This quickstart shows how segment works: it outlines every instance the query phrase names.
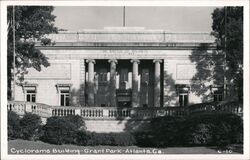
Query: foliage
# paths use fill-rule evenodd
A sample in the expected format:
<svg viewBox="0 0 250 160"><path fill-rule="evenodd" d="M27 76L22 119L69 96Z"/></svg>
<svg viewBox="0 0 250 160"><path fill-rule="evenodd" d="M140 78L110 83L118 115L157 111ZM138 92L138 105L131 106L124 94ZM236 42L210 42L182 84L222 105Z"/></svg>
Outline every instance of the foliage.
<svg viewBox="0 0 250 160"><path fill-rule="evenodd" d="M19 116L14 112L10 111L8 113L8 125L7 123L8 129L8 139L14 139L19 138L20 134L20 120Z"/></svg>
<svg viewBox="0 0 250 160"><path fill-rule="evenodd" d="M69 122L74 123L74 125L75 125L77 129L85 130L86 128L85 123L82 117L78 115L69 115L65 117Z"/></svg>
<svg viewBox="0 0 250 160"><path fill-rule="evenodd" d="M211 89L211 84L213 84L217 86L221 86L222 85L224 81L223 76L224 78L224 72L223 67L222 65L224 61L224 57L220 55L222 53L215 50L212 50L210 53L209 49L210 45L206 44L200 44L200 46L193 50L192 49L192 53L189 57L191 61L191 62L196 63L196 69L197 71L191 80L191 92L197 95L202 97L202 102L207 102L211 101L211 95L208 91L212 90Z"/></svg>
<svg viewBox="0 0 250 160"><path fill-rule="evenodd" d="M40 131L42 123L41 120L40 116L39 116L35 114L28 113L24 115L22 119L21 117L20 123L21 133L20 138L28 140L35 140L39 138Z"/></svg>
<svg viewBox="0 0 250 160"><path fill-rule="evenodd" d="M66 117L51 117L47 119L47 123L46 124L43 128L43 135L41 138L43 141L54 144L74 144L78 143L75 141L78 139L84 140L84 135L85 123L82 121L78 119L82 117L77 116L73 117L72 116L68 116ZM76 120L78 121L73 121Z"/></svg>
<svg viewBox="0 0 250 160"><path fill-rule="evenodd" d="M133 135L129 133L112 133L111 135L113 138L113 144L111 145L118 146L130 146L135 144L136 142L136 141Z"/></svg>
<svg viewBox="0 0 250 160"><path fill-rule="evenodd" d="M225 54L226 52L226 68L227 81L230 82L236 86L237 86L239 99L242 100L243 92L243 7L226 7L222 8L216 8L212 14L213 23L212 26L213 31L212 33L216 38L218 49L221 49Z"/></svg>
<svg viewBox="0 0 250 160"><path fill-rule="evenodd" d="M184 121L183 126L184 126L183 130L185 130L184 141L185 145L210 145L223 146L235 143L242 143L243 125L242 119L238 116L234 114L230 113L222 113L211 112L207 113L202 113L190 116Z"/></svg>
<svg viewBox="0 0 250 160"><path fill-rule="evenodd" d="M90 136L90 137L87 144L88 145L94 146L98 145L102 145L119 146L130 146L136 144L134 136L132 134L124 132L125 133L97 133L93 132L89 134Z"/></svg>
<svg viewBox="0 0 250 160"><path fill-rule="evenodd" d="M156 118L151 121L151 127L153 131L155 131L153 135L154 136L154 140L155 146L159 147L168 145L169 146L173 145L177 145L181 143L181 136L182 132L180 132L182 126L183 118L184 117L173 117L167 116L169 117L162 117Z"/></svg>
<svg viewBox="0 0 250 160"><path fill-rule="evenodd" d="M236 99L241 101L243 97L243 56L243 7L226 7L222 8L218 8L213 11L212 16L213 21L212 28L212 34L215 38L217 49L210 49L211 45L209 44L201 44L196 48L192 50L192 53L189 57L192 62L196 64L196 68L197 72L193 77L191 81L191 91L199 96L202 95L202 102L207 102L212 100L210 90L211 84L215 86L220 86L222 87L224 83L227 84L227 91L225 97L228 100Z"/></svg>
<svg viewBox="0 0 250 160"><path fill-rule="evenodd" d="M42 45L47 45L52 44L50 40L44 37L45 34L49 34L55 32L57 32L57 28L55 27L53 23L55 21L55 17L56 16L52 15L53 7L47 6L14 6L14 11L15 15L13 19L13 6L9 6L7 9L8 31L8 46L7 50L8 58L7 57L8 63L8 97L10 97L11 80L13 79L13 75L11 70L13 69L13 47L14 49L13 41L13 28L15 32L15 54L16 52L15 61L15 65L17 70L16 74L17 78L17 84L21 84L23 81L23 76L27 73L27 69L32 67L39 71L41 70L41 66L48 67L49 63L47 59L42 52L35 48L35 40L41 40Z"/></svg>
<svg viewBox="0 0 250 160"><path fill-rule="evenodd" d="M135 131L134 136L136 140L136 144L137 146L146 147L155 147L154 137L152 132L136 132Z"/></svg>
<svg viewBox="0 0 250 160"><path fill-rule="evenodd" d="M181 129L183 121L184 121L183 117L174 117L169 116L165 117L160 117L152 119L150 123L151 126L149 127L151 128L149 132L145 132L137 133L136 136L137 145L142 146L153 147L157 147L174 146L178 145L182 143L182 138L181 140L182 134Z"/></svg>
<svg viewBox="0 0 250 160"><path fill-rule="evenodd" d="M226 146L226 145L239 143L242 144L243 140L243 125L242 120L239 116L229 113L221 113L212 112L208 113L203 113L195 114L190 116L182 117L159 117L151 120L151 127L150 131L146 132L140 132L135 134L136 141L138 146L147 147L158 147L181 146L207 146L211 145L216 146Z"/></svg>
<svg viewBox="0 0 250 160"><path fill-rule="evenodd" d="M86 146L88 143L88 141L90 138L89 132L88 134L87 132L83 130L78 130L80 131L76 131L76 144L82 146Z"/></svg>

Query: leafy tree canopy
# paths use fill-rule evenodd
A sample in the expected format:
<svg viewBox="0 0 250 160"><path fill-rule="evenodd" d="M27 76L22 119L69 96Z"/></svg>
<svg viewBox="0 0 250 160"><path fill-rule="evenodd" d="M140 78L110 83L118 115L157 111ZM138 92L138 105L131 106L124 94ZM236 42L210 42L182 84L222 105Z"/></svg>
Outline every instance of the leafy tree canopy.
<svg viewBox="0 0 250 160"><path fill-rule="evenodd" d="M11 81L13 78L13 71L12 73L13 65L13 50L14 46L13 31L15 31L15 49L16 57L15 55L16 77L17 75L16 82L17 84L21 84L24 76L27 72L27 68L32 67L39 71L41 70L41 65L46 67L50 65L45 55L35 48L35 41L41 41L42 45L47 45L51 44L51 40L44 37L44 35L57 32L57 28L53 25L56 17L52 15L53 7L47 6L15 6L14 9L12 5L7 8L8 32L8 47L7 51L8 55L8 86L10 91L11 85Z"/></svg>
<svg viewBox="0 0 250 160"><path fill-rule="evenodd" d="M236 85L238 90L239 96L242 96L243 76L243 7L226 7L222 8L216 8L212 14L213 23L212 26L213 31L212 33L216 38L217 45L219 49L221 49L225 54L226 52L226 72L228 84L229 83Z"/></svg>
<svg viewBox="0 0 250 160"><path fill-rule="evenodd" d="M223 8L217 8L213 11L212 16L213 21L211 34L215 36L215 38L217 45L217 50L212 50L212 52L208 50L209 45L205 44L201 44L198 48L193 50L190 56L190 60L196 63L197 72L191 81L191 88L198 96L202 95L203 99L202 101L205 102L212 98L210 93L207 91L211 89L211 83L215 86L221 87L224 83L227 85L225 92L225 100L233 100L238 94L238 100L242 100L243 94L243 41L243 7L225 7ZM227 80L224 82L224 76Z"/></svg>

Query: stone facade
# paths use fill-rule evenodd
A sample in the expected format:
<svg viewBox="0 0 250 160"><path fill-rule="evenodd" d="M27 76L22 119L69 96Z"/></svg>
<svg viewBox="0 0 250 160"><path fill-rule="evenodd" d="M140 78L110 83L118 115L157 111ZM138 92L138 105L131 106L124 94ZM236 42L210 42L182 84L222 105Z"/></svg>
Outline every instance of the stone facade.
<svg viewBox="0 0 250 160"><path fill-rule="evenodd" d="M209 97L205 100L211 101L214 97L213 89L206 90L204 94L200 95L193 91L192 84L197 74L198 60L202 57L219 59L217 58L224 56L215 49L214 38L205 33L170 33L158 30L157 31L147 30L140 28L109 28L102 30L87 30L80 33L73 33L67 32L47 36L55 41L55 45L49 46L41 46L37 41L37 46L49 59L51 65L47 68L43 68L40 73L31 68L25 78L25 80L29 86L35 88L35 102L56 106L74 106L131 107L161 107L184 106L196 103L204 102L204 96ZM15 98L16 101L27 101L27 95L30 94L26 85L16 87ZM219 88L223 85L223 80L215 85L213 80L207 80L207 82L201 84L201 90L203 85ZM206 53L198 49L201 45L206 45Z"/></svg>

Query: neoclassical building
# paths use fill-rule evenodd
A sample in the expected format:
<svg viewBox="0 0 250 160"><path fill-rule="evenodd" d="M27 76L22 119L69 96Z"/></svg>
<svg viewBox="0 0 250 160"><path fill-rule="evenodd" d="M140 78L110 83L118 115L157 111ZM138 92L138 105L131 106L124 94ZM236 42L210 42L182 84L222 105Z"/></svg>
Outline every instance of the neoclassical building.
<svg viewBox="0 0 250 160"><path fill-rule="evenodd" d="M21 86L16 86L15 91L15 100L41 103L54 106L90 107L94 106L99 107L160 107L187 106L191 104L204 102L205 96L208 101L219 101L223 100L223 76L221 76L221 83L214 84L211 80L200 82L201 90L203 85L211 87L202 94L198 94L193 91L192 84L199 71L197 68L198 64L194 58L209 57L215 52L217 53L215 59L224 56L216 50L215 39L208 33L174 33L162 30L147 30L143 28L133 27L127 27L115 28L109 27L101 30L84 30L80 32L61 32L57 34L47 35L56 44L48 46L42 46L38 41L36 45L48 59L50 66L42 69L41 73L31 68L25 78L26 83ZM206 45L206 52L200 51L198 47Z"/></svg>

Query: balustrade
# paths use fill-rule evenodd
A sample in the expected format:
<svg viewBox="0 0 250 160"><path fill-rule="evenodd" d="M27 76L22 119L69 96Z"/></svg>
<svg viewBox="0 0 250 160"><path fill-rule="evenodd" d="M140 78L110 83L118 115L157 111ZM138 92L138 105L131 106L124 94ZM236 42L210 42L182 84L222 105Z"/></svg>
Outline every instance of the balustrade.
<svg viewBox="0 0 250 160"><path fill-rule="evenodd" d="M22 116L26 113L33 113L38 115L43 118L47 118L53 116L59 116L59 117L71 115L78 115L86 119L146 119L163 116L182 116L188 114L193 114L201 112L211 111L224 112L229 112L237 114L241 116L243 115L243 105L236 102L230 102L208 103L197 104L187 107L150 107L144 108L140 107L136 108L128 108L106 107L85 107L55 106L51 106L43 104L37 103L12 101L8 101L7 107L8 111L15 111L18 115Z"/></svg>

